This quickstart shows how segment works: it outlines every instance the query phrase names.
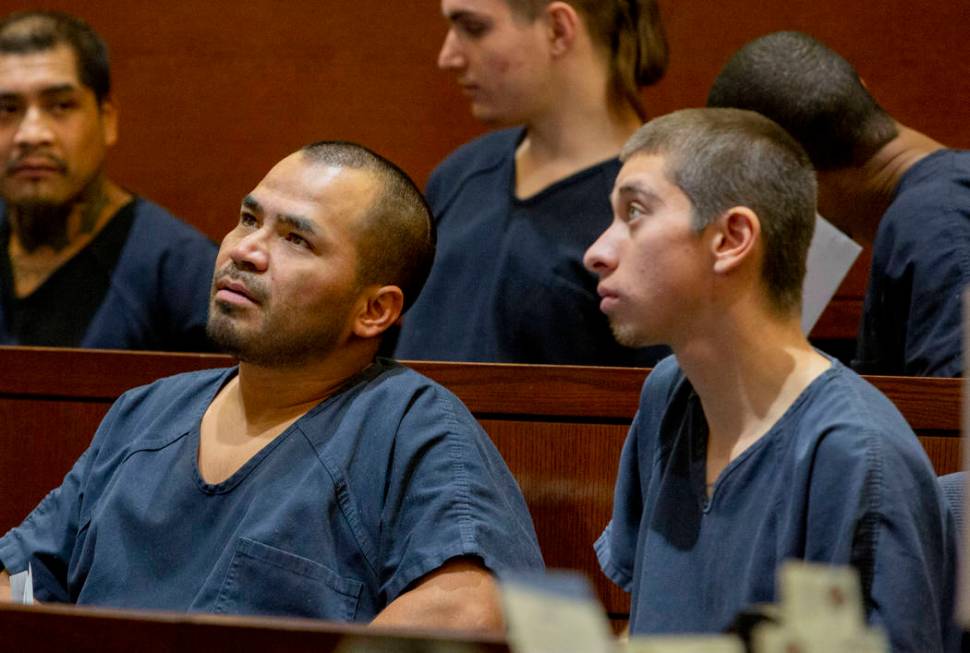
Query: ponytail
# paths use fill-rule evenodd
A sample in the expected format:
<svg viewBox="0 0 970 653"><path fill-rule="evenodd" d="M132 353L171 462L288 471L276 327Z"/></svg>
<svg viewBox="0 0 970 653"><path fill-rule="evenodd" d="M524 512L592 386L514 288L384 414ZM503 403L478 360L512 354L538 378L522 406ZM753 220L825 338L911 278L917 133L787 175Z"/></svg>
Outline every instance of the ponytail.
<svg viewBox="0 0 970 653"><path fill-rule="evenodd" d="M659 7L656 0L617 0L617 13L611 41L611 64L614 94L619 100L627 102L634 108L641 120L646 121L647 115L639 92L640 88L652 85L661 79L666 71L669 56L665 32L661 19Z"/></svg>

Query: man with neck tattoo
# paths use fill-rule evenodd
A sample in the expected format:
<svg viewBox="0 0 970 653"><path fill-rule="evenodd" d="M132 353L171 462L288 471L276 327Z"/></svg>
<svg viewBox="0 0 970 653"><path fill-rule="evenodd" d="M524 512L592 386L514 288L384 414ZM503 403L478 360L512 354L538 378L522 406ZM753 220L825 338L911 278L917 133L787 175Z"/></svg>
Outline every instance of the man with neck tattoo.
<svg viewBox="0 0 970 653"><path fill-rule="evenodd" d="M209 349L205 328L207 312L207 280L211 275L216 248L205 236L147 200L132 195L104 175L106 152L117 139L117 112L111 96L108 51L99 36L81 20L61 13L30 11L12 14L0 22L0 248L0 344L68 346L139 349L198 350Z"/></svg>

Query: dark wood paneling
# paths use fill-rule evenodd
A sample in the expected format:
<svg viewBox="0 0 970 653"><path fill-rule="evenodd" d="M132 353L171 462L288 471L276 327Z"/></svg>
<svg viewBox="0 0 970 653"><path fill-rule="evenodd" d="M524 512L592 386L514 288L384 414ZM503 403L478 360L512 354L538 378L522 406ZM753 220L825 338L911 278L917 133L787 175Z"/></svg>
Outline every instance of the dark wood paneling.
<svg viewBox="0 0 970 653"><path fill-rule="evenodd" d="M616 471L627 429L627 425L581 424L562 422L526 422L514 420L483 419L481 423L496 444L516 478L533 514L538 538L548 567L580 569L590 577L608 613L624 613L629 611L629 597L600 573L592 546L610 519Z"/></svg>

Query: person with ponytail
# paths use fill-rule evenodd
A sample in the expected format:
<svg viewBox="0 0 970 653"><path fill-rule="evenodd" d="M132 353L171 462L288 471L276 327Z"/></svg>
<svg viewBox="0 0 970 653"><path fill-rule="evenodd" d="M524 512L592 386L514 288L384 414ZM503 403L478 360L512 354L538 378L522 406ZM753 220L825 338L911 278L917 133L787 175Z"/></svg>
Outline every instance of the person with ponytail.
<svg viewBox="0 0 970 653"><path fill-rule="evenodd" d="M395 353L397 358L561 364L653 365L666 349L628 349L617 344L599 307L596 278L582 267L583 253L613 218L608 197L620 165L617 155L625 141L647 118L639 90L661 79L667 66L667 45L656 0L442 0L442 10L450 25L437 61L440 68L454 74L477 119L496 130L460 147L433 171L426 191L438 229L437 257L424 292L405 317Z"/></svg>

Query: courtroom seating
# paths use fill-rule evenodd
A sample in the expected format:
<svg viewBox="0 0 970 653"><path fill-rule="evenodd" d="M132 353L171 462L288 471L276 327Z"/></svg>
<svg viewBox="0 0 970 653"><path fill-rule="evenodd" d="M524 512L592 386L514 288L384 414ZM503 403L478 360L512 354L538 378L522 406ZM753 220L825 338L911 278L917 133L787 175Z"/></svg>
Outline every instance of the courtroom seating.
<svg viewBox="0 0 970 653"><path fill-rule="evenodd" d="M622 620L629 609L629 597L607 580L599 570L591 546L610 516L616 467L627 430L638 405L639 394L648 369L425 362L414 362L410 366L450 388L464 401L492 438L520 484L534 520L539 539L548 567L578 569L591 577L609 614ZM62 477L87 445L95 429L115 398L127 389L174 373L233 364L228 357L211 355L0 347L0 450L0 461L18 473L0 473L0 533L17 524ZM963 468L959 444L961 379L870 377L871 381L895 403L917 433L939 475Z"/></svg>

